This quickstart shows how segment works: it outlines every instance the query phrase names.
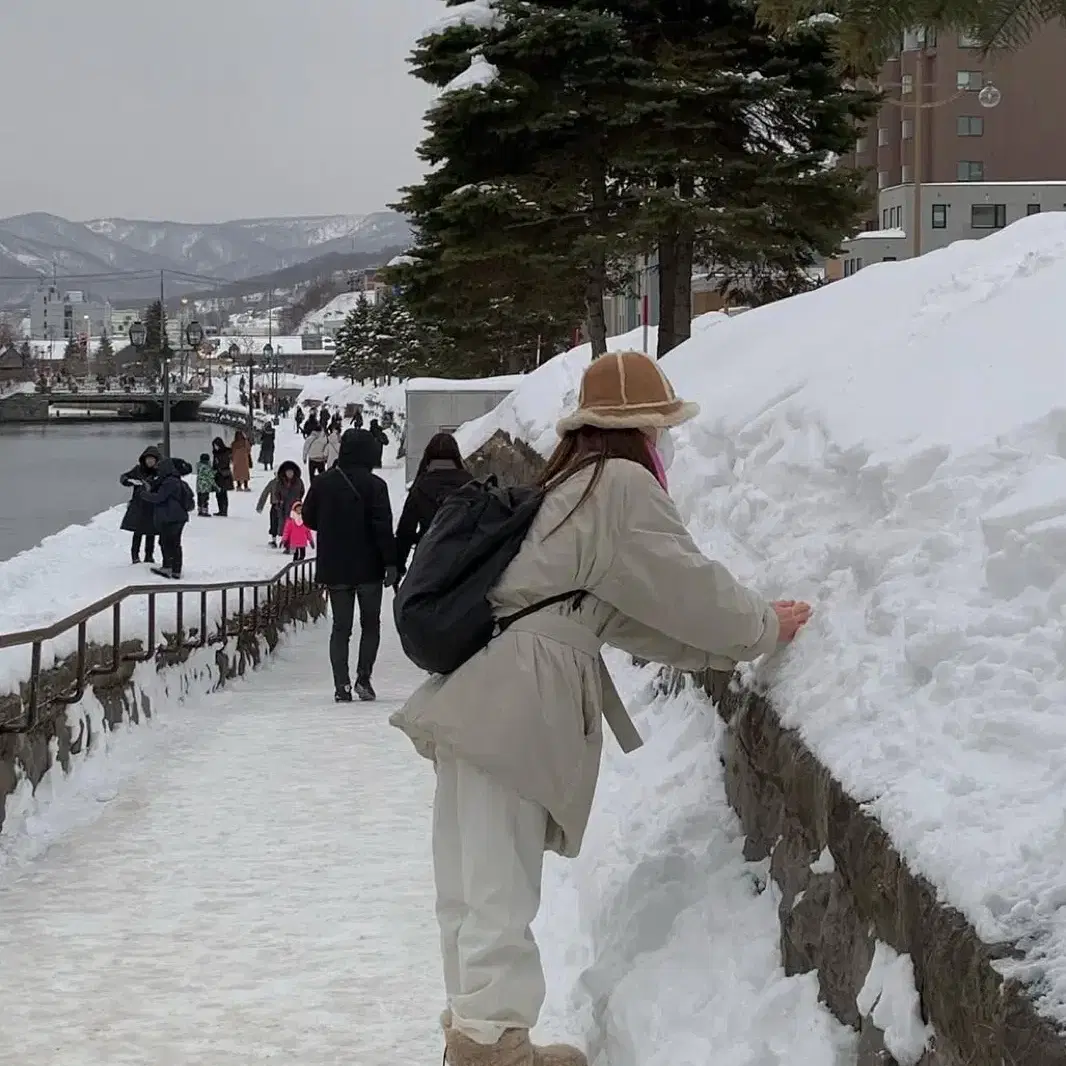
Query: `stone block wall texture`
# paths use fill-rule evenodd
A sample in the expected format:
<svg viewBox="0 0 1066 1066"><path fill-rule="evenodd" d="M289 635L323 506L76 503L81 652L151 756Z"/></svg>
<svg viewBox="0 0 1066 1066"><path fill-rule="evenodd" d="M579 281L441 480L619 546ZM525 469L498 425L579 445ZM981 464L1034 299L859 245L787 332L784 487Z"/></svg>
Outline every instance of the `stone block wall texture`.
<svg viewBox="0 0 1066 1066"><path fill-rule="evenodd" d="M195 651L186 647L158 650L152 659L157 670L173 672L183 691L188 691L197 674L209 675L214 690L257 666L276 647L282 631L293 624L315 620L325 612L324 592L314 586L281 607L279 616L262 625L256 634L245 632L230 637L226 643ZM57 762L64 773L69 772L73 759L90 751L96 741L88 714L68 714L64 706L54 704L31 733L0 732L0 829L2 833L6 799L24 776L34 789ZM86 688L103 706L103 728L112 729L127 721L137 723L153 714L150 695L135 683L136 662L122 662L117 672L102 673L90 678ZM49 695L71 691L76 680L74 654L42 674L40 686L42 705ZM28 681L17 694L0 695L0 723L18 720L29 698ZM104 667L112 663L112 645L89 644L86 658L91 667ZM144 646L140 639L123 643L122 653L140 654ZM30 653L27 645L27 673Z"/></svg>
<svg viewBox="0 0 1066 1066"><path fill-rule="evenodd" d="M866 979L877 939L912 957L922 1012L937 1034L919 1066L1066 1066L1066 1037L1037 1013L1029 989L996 973L993 962L1018 950L1013 944L986 945L959 911L938 900L935 888L907 866L881 825L850 797L794 731L784 728L769 700L731 684L731 675L712 672L694 678L664 669L660 683L667 692L690 686L714 705L728 726L723 753L728 797L743 826L749 860L769 860L770 875L780 894L779 912L781 957L788 974L817 971L822 999L837 1018L860 1032L858 1066L896 1066L877 1028L857 1010L856 999ZM496 474L502 484L529 483L544 466L541 455L500 431L467 461L477 477ZM833 864L815 863L827 848Z"/></svg>
<svg viewBox="0 0 1066 1066"><path fill-rule="evenodd" d="M49 412L49 404L47 396L29 393L25 394L19 393L0 400L0 422L40 422L47 421Z"/></svg>

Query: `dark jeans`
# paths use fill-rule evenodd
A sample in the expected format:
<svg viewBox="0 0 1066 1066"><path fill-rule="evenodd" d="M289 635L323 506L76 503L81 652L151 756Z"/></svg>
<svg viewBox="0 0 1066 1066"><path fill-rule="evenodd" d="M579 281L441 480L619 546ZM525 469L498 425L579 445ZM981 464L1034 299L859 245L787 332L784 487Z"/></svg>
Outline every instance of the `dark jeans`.
<svg viewBox="0 0 1066 1066"><path fill-rule="evenodd" d="M269 512L269 534L271 538L275 538L280 535L282 527L279 513L277 508L272 506Z"/></svg>
<svg viewBox="0 0 1066 1066"><path fill-rule="evenodd" d="M353 626L355 607L358 601L361 633L357 661L357 680L370 680L380 645L380 618L383 595L383 584L379 582L355 587L329 587L329 593L333 622L330 640L330 657L335 687L338 691L350 687L349 660L349 645Z"/></svg>
<svg viewBox="0 0 1066 1066"><path fill-rule="evenodd" d="M168 526L165 530L161 530L159 534L160 545L162 556L162 567L170 571L176 576L181 574L183 563L183 555L181 539L184 528L184 523Z"/></svg>
<svg viewBox="0 0 1066 1066"><path fill-rule="evenodd" d="M207 514L209 511L210 492L197 492L197 509L200 514Z"/></svg>
<svg viewBox="0 0 1066 1066"><path fill-rule="evenodd" d="M222 489L218 489L215 494L219 514L224 516L228 514L228 490Z"/></svg>
<svg viewBox="0 0 1066 1066"><path fill-rule="evenodd" d="M326 471L326 461L310 460L308 462L310 481Z"/></svg>
<svg viewBox="0 0 1066 1066"><path fill-rule="evenodd" d="M147 534L143 536L146 561L151 561L154 555L155 543L156 538L154 534ZM139 557L141 548L142 538L142 534L136 532L132 534L131 557L135 558Z"/></svg>

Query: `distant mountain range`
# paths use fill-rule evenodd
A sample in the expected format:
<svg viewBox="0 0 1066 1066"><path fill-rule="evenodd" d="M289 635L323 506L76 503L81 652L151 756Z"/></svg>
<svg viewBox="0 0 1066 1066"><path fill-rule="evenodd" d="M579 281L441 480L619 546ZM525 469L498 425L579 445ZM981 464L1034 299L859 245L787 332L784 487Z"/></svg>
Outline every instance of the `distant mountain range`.
<svg viewBox="0 0 1066 1066"><path fill-rule="evenodd" d="M64 279L64 275L89 275L113 272L170 270L231 282L260 276L331 254L369 254L406 245L412 235L407 221L397 213L386 211L363 215L344 215L298 218L249 219L210 224L143 221L114 218L75 222L43 212L0 219L0 307L25 306L42 276L50 278L54 266L63 288L82 289L115 301L146 299L158 290L158 283L150 279ZM204 290L205 282L190 278L186 284L168 277L168 291Z"/></svg>

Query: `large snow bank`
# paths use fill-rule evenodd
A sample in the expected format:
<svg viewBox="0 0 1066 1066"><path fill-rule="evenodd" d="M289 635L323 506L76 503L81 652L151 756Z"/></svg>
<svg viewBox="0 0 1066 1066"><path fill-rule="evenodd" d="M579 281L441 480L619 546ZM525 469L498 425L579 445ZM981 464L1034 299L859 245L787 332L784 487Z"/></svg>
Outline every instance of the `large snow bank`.
<svg viewBox="0 0 1066 1066"><path fill-rule="evenodd" d="M998 963L1003 972L1033 983L1042 1012L1066 1023L1066 840L1066 715L1066 374L1063 370L1061 293L1066 287L1066 215L1050 213L1026 219L980 242L961 242L917 260L875 266L819 290L721 322L669 355L663 364L681 394L702 404L702 416L677 432L671 489L701 546L766 595L803 596L815 604L815 618L792 651L757 667L757 681L770 685L786 725L795 727L843 785L882 821L914 871L928 877L988 941L1016 940L1025 956ZM468 448L500 426L544 450L560 412L572 405L581 358L535 375L496 412L459 432Z"/></svg>
<svg viewBox="0 0 1066 1066"><path fill-rule="evenodd" d="M127 585L156 583L173 588L173 583L152 574L146 565L130 566L130 535L119 528L126 504L102 512L86 524L70 526L44 539L39 545L0 564L0 633L41 628ZM253 466L250 493L230 492L228 517L201 518L193 513L183 535L184 580L211 582L270 577L288 562L284 555L268 547L268 515L255 512L255 503L272 474ZM0 648L0 692L15 691L19 682L29 677L30 647ZM123 637L145 639L147 632L147 599L134 596L122 606ZM280 425L276 440L275 465L289 458L301 463L303 442L287 419ZM46 668L76 649L77 628L43 646L42 665ZM111 614L106 611L89 622L88 638L111 641ZM175 596L159 599L157 639L162 639L163 628L172 627ZM216 434L230 440L233 431L204 425L204 448ZM220 596L209 596L209 625L222 614ZM186 600L186 615L194 610L198 625L198 600ZM195 467L198 454L180 455Z"/></svg>
<svg viewBox="0 0 1066 1066"><path fill-rule="evenodd" d="M542 1026L544 1038L586 1037L591 1066L671 1066L710 1063L732 1066L793 1062L811 1066L845 1066L855 1061L856 1035L837 1021L820 1002L816 973L786 977L780 960L777 895L768 877L768 862L746 863L743 857L743 831L727 802L718 745L723 727L691 694L650 701L647 683L654 671L637 671L612 654L611 665L622 693L637 702L636 721L647 744L629 757L608 737L594 811L581 854L575 861L547 856L543 905L537 931L549 981Z"/></svg>
<svg viewBox="0 0 1066 1066"><path fill-rule="evenodd" d="M305 316L297 330L298 334L317 333L326 325L335 325L347 318L348 314L363 300L372 305L376 302L377 296L376 290L344 292L331 299L325 306Z"/></svg>

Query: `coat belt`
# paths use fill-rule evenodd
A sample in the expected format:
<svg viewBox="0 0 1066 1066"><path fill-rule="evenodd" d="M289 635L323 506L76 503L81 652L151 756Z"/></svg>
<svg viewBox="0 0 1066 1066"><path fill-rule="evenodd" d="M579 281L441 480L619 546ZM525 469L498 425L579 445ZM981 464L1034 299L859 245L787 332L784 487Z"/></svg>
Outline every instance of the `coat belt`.
<svg viewBox="0 0 1066 1066"><path fill-rule="evenodd" d="M600 660L599 664L601 671L605 674L604 683L608 688L603 698L603 716L623 751L628 753L642 746L643 741L631 718L619 698L600 655L604 642L595 632L568 616L545 611L517 620L508 627L508 632L524 632L556 641Z"/></svg>

